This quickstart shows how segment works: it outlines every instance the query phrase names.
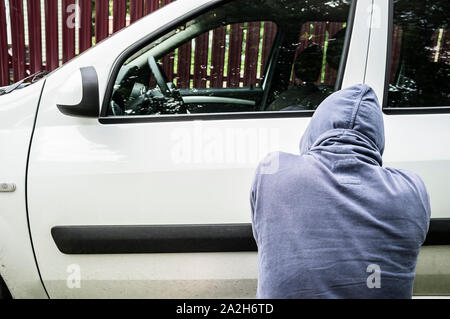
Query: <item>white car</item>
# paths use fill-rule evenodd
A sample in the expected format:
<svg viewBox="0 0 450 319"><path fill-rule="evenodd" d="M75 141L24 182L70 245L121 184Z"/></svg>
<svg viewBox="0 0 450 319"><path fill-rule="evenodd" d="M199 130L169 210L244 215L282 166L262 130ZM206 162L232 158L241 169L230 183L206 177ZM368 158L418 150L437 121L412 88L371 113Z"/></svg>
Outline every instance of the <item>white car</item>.
<svg viewBox="0 0 450 319"><path fill-rule="evenodd" d="M432 219L427 241L421 251L416 271L414 295L450 295L450 161L449 0L339 0L333 1L307 0L178 0L122 30L40 80L0 89L0 255L1 297L10 294L15 298L253 298L256 292L257 256L250 225L249 189L257 162L272 150L298 153L298 143L318 103L335 90L359 83L369 84L376 91L384 111L387 143L384 159L386 166L411 169L423 178L431 195Z"/></svg>

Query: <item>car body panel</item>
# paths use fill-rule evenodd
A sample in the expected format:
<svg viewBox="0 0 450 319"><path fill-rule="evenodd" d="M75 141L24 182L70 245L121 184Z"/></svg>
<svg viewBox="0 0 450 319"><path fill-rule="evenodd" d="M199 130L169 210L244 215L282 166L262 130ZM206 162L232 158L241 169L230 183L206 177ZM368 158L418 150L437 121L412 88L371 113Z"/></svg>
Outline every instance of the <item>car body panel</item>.
<svg viewBox="0 0 450 319"><path fill-rule="evenodd" d="M65 255L58 250L50 232L52 227L62 225L154 225L250 223L249 191L256 163L269 152L280 150L297 153L299 140L310 118L258 119L224 120L102 125L97 119L87 119L65 116L56 109L55 95L61 82L80 67L90 65L95 67L99 76L100 96L104 93L107 80L119 51L116 45L125 48L163 25L155 22L164 18L166 23L178 16L173 12L182 9L180 5L164 8L138 22L135 30L145 28L147 32L137 35L126 29L86 53L48 77L40 107L32 149L30 154L29 191L30 218L32 235L36 240L36 254L46 288L52 298L81 297L223 297L255 297L257 271L256 252L171 254ZM215 139L215 147L227 151L227 143L239 142L243 137L242 153L246 154L240 159L238 154L228 154L232 160L208 159L208 141L202 141L204 136ZM346 84L359 83L363 74L365 58L350 58L347 64L354 74L345 74ZM73 265L79 270L82 285L76 289L69 289L66 282ZM258 140L269 140L268 144L246 153L255 146L250 140L253 133ZM368 28L354 29L353 36L368 40ZM178 153L198 142L200 147L180 158ZM195 2L187 2L193 9L202 5ZM360 17L359 22L364 24L368 17ZM358 50L352 50L354 55L361 54Z"/></svg>
<svg viewBox="0 0 450 319"><path fill-rule="evenodd" d="M0 192L0 273L14 298L48 298L41 281L35 260L28 227L28 221L26 205L26 174L28 154L38 103L45 81L41 80L27 87L0 97L0 183L15 183L15 192Z"/></svg>

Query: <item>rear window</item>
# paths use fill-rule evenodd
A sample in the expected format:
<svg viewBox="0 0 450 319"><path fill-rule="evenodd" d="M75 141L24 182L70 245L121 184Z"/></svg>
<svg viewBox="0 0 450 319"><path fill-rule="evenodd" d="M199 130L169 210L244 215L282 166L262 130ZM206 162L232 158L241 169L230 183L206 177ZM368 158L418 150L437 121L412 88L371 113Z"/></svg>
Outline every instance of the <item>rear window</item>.
<svg viewBox="0 0 450 319"><path fill-rule="evenodd" d="M394 0L394 21L391 62L391 71L389 80L388 107L400 108L405 107L423 107L450 106L450 42L448 24L449 20L450 0L434 0L430 1L416 0Z"/></svg>

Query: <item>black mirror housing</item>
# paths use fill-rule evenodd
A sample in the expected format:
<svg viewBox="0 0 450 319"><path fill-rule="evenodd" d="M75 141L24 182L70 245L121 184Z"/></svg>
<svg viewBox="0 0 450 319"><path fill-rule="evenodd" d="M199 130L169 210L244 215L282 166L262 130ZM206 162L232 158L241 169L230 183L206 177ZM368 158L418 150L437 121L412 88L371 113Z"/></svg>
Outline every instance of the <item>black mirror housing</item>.
<svg viewBox="0 0 450 319"><path fill-rule="evenodd" d="M58 109L64 114L69 116L91 118L98 118L99 116L100 105L99 102L99 93L98 76L96 71L94 67L90 66L88 67L80 68L82 83L82 97L81 102L75 105L57 105Z"/></svg>

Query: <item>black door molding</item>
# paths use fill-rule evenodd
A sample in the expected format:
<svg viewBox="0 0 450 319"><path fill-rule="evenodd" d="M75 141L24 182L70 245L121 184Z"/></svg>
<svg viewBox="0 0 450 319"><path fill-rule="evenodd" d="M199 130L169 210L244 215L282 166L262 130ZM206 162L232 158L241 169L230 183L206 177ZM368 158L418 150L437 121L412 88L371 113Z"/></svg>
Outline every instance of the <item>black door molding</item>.
<svg viewBox="0 0 450 319"><path fill-rule="evenodd" d="M63 254L116 254L171 253L194 253L217 252L239 252L258 251L253 236L251 224L215 224L213 225L169 225L147 226L59 226L52 228L51 233L57 247ZM432 219L427 237L424 246L450 245L450 219Z"/></svg>

